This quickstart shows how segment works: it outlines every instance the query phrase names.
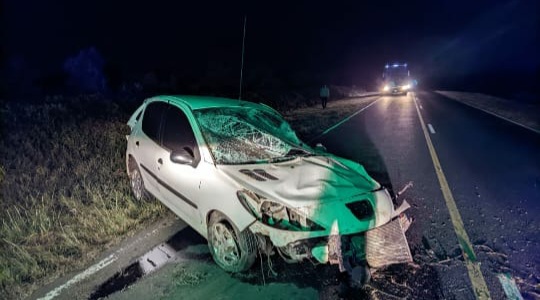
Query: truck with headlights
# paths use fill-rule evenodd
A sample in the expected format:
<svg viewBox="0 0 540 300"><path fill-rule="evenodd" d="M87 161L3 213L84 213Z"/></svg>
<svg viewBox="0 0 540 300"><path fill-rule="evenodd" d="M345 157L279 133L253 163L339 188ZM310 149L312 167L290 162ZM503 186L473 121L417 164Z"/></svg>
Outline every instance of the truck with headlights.
<svg viewBox="0 0 540 300"><path fill-rule="evenodd" d="M413 87L413 81L410 76L410 71L409 71L407 63L393 63L389 64L386 64L382 75L383 81L381 89L381 93L385 95L406 95Z"/></svg>

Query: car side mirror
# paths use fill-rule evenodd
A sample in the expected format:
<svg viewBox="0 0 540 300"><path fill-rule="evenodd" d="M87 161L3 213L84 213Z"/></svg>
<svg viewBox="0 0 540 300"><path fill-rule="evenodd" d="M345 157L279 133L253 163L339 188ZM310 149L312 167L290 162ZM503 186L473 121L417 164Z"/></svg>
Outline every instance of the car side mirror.
<svg viewBox="0 0 540 300"><path fill-rule="evenodd" d="M177 150L172 151L170 155L170 160L175 163L180 164L182 164L193 165L194 159L193 151L192 149L188 147L184 147L183 149Z"/></svg>
<svg viewBox="0 0 540 300"><path fill-rule="evenodd" d="M322 152L327 152L327 148L322 144L321 143L317 143L315 146L315 150Z"/></svg>

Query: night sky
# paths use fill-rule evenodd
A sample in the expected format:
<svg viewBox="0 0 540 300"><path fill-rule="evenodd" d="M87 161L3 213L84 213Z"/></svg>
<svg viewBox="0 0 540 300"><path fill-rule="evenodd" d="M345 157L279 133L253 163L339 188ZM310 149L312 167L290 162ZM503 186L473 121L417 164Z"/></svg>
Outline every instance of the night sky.
<svg viewBox="0 0 540 300"><path fill-rule="evenodd" d="M524 79L538 76L539 65L538 28L538 1L392 1L375 1L368 3L361 1L248 1L242 2L222 1L71 1L5 0L4 5L4 52L6 57L21 56L33 67L44 73L60 68L65 58L76 54L80 49L95 46L108 63L112 63L126 72L145 72L156 68L200 76L214 70L232 78L238 77L241 49L243 17L247 15L246 54L245 72L276 76L299 74L319 80L337 83L367 85L373 84L387 61L407 61L411 66L411 71L421 81L437 83L452 82L472 76L491 77L517 75Z"/></svg>

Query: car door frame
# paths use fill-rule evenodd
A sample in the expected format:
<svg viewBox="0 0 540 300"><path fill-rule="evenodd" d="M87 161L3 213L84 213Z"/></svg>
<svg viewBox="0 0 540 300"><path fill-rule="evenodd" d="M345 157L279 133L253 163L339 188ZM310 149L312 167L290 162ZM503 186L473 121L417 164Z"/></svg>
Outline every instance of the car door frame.
<svg viewBox="0 0 540 300"><path fill-rule="evenodd" d="M143 129L143 123L145 122L145 118L149 105L156 103L162 103L162 101L157 100L149 101L145 104L144 110L142 112L142 122L137 122L135 129L134 135L129 139L133 139L132 152L136 160L140 170L146 190L155 197L159 197L160 193L158 181L155 175L157 168L157 163L156 152L160 147L160 139L162 119L165 109L162 110L159 119L159 123L157 133L157 141L151 138Z"/></svg>
<svg viewBox="0 0 540 300"><path fill-rule="evenodd" d="M198 231L204 228L200 228L204 223L204 218L201 214L199 208L199 201L203 198L200 194L200 187L202 183L202 174L201 170L206 166L200 163L204 160L201 145L197 132L198 129L190 117L190 108L175 103L168 102L168 106L163 115L160 128L160 149L157 154L162 163L158 168L158 178L160 186L160 195L169 208ZM171 154L174 149L170 149L164 143L164 137L168 119L168 113L175 109L180 112L187 122L186 125L190 127L185 130L191 130L194 145L197 148L192 149L194 152L196 164L180 164L170 161Z"/></svg>

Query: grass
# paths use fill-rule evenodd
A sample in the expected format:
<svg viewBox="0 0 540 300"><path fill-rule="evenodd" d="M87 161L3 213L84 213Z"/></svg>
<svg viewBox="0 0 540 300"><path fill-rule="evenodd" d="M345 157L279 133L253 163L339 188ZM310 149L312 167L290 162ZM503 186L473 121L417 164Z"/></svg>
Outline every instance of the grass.
<svg viewBox="0 0 540 300"><path fill-rule="evenodd" d="M94 95L70 98L57 97L38 104L9 102L1 106L0 172L0 298L14 299L27 297L38 287L48 283L63 275L91 264L105 250L119 243L122 238L132 234L160 217L166 209L156 201L136 202L132 197L125 169L125 135L129 132L125 122L140 100L131 102L131 107L125 107L127 102L115 103ZM318 105L288 111L285 116L303 139L314 137L343 118L372 102L374 98L359 98L330 102L325 110Z"/></svg>
<svg viewBox="0 0 540 300"><path fill-rule="evenodd" d="M284 114L285 117L292 127L298 134L299 137L306 142L316 137L324 132L325 130L334 125L346 117L363 108L370 104L375 100L376 96L372 97L358 98L352 98L330 101L325 109L323 109L320 103L309 107L305 107L289 111Z"/></svg>
<svg viewBox="0 0 540 300"><path fill-rule="evenodd" d="M131 195L124 162L126 124L127 114L123 113L118 105L91 96L72 99L58 99L37 105L25 104L10 104L2 107L2 137L0 141L0 294L9 299L26 297L36 288L66 273L82 267L94 260L100 253L129 233L137 230L160 215L165 209L156 202L135 203Z"/></svg>

